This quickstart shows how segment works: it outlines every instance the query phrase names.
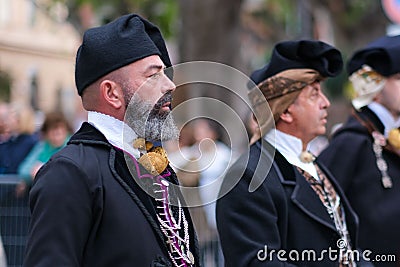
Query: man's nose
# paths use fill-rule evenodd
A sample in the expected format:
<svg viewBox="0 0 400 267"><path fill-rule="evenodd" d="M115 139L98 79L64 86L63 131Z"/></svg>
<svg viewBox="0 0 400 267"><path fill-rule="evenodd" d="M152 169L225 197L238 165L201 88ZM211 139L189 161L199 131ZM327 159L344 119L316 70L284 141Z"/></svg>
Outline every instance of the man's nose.
<svg viewBox="0 0 400 267"><path fill-rule="evenodd" d="M173 92L176 88L176 86L172 80L166 75L162 76L164 77L163 81L162 92L165 93L170 91Z"/></svg>
<svg viewBox="0 0 400 267"><path fill-rule="evenodd" d="M321 92L322 103L322 107L324 108L328 108L331 104L329 100L325 94Z"/></svg>

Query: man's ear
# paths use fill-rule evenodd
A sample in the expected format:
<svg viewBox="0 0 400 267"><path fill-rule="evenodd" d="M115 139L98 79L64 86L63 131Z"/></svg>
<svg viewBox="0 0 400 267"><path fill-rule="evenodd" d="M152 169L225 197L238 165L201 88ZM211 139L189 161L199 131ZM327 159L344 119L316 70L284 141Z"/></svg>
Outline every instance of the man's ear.
<svg viewBox="0 0 400 267"><path fill-rule="evenodd" d="M280 116L280 119L285 122L287 123L291 123L293 120L293 118L290 111L290 107L284 111Z"/></svg>
<svg viewBox="0 0 400 267"><path fill-rule="evenodd" d="M101 95L106 102L107 103L113 107L113 108L118 109L122 107L124 103L123 104L124 99L122 89L119 85L112 81L108 80L105 80L100 83L100 91Z"/></svg>

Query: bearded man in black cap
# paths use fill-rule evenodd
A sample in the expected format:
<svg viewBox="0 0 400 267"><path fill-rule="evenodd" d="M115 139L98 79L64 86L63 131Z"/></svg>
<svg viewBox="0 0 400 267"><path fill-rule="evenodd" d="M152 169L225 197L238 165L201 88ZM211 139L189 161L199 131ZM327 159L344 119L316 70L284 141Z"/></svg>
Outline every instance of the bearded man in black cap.
<svg viewBox="0 0 400 267"><path fill-rule="evenodd" d="M329 146L320 154L320 160L325 163L339 181L353 207L360 219L360 234L359 243L361 248L371 250L372 252L371 258L378 257L374 264L378 266L399 266L400 260L400 155L400 36L385 36L375 40L353 54L348 62L347 69L351 81L356 93L355 97L352 101L353 109L348 121L334 133ZM388 260L380 260L381 255Z"/></svg>
<svg viewBox="0 0 400 267"><path fill-rule="evenodd" d="M357 245L357 218L340 188L330 173L307 150L309 142L317 136L325 133L329 101L322 91L321 82L327 77L334 77L341 72L343 64L340 51L323 42L312 40L284 41L276 45L269 64L253 73L250 78L258 86L249 91L249 97L260 125L261 138L249 147L249 153L241 157L230 169L225 177L221 192L229 192L217 201L217 223L225 260L228 266L354 266L357 258L344 252L352 252ZM267 108L260 97L267 100L273 115L267 116ZM240 179L237 185L233 184L239 175ZM257 95L261 89L262 97ZM276 131L273 126L275 122Z"/></svg>
<svg viewBox="0 0 400 267"><path fill-rule="evenodd" d="M183 207L175 173L170 167L165 153L161 147L155 147L151 141L161 141L177 138L179 133L170 115L171 94L176 87L163 70L171 65L164 41L157 27L134 13L122 17L106 25L86 31L76 57L76 85L84 107L88 112L88 122L83 123L79 131L72 136L67 146L52 158L37 174L30 195L30 204L32 216L24 266L160 266L198 266L197 241L188 210Z"/></svg>

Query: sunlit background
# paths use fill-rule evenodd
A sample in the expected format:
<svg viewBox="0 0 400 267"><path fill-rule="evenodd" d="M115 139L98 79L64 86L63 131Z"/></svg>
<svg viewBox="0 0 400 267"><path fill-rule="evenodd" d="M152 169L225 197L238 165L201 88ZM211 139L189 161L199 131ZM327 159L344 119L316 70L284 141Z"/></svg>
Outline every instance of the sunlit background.
<svg viewBox="0 0 400 267"><path fill-rule="evenodd" d="M345 59L351 52L379 36L396 31L396 1L356 0L212 0L118 0L110 1L88 0L0 0L0 101L29 105L36 111L37 124L40 124L41 113L61 109L77 128L86 116L76 92L74 81L74 58L84 30L90 27L106 23L123 14L133 12L138 13L159 25L167 41L173 64L196 60L208 60L227 64L249 75L253 69L260 67L267 61L274 43L280 40L298 38L316 38L337 46L343 53ZM348 103L347 75L343 74L327 84L328 93L333 103L328 127L346 118ZM224 99L224 92L203 86L196 90L196 96L202 95L217 98L229 103L234 100ZM186 88L177 91L174 98L177 103L191 97L193 90Z"/></svg>

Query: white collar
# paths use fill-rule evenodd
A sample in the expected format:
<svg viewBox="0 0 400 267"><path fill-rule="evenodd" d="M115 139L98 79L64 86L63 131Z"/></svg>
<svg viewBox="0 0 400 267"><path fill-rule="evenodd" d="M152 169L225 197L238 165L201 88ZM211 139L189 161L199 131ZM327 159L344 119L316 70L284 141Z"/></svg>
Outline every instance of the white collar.
<svg viewBox="0 0 400 267"><path fill-rule="evenodd" d="M302 162L299 157L302 151L302 141L298 138L294 136L290 135L278 130L273 129L268 132L264 137L264 139L274 146L285 158L289 163L298 167L307 172L311 175L318 180L318 176L316 168L312 162L308 163Z"/></svg>
<svg viewBox="0 0 400 267"><path fill-rule="evenodd" d="M394 118L387 108L380 104L376 102L371 102L368 106L377 116L380 120L384 126L384 136L388 138L389 131L394 128L398 128L400 125L400 118L396 121Z"/></svg>
<svg viewBox="0 0 400 267"><path fill-rule="evenodd" d="M138 149L133 148L133 142L138 136L126 123L108 115L101 113L93 111L88 111L88 122L99 130L113 146L122 149L130 154L136 158L140 158L140 153Z"/></svg>

